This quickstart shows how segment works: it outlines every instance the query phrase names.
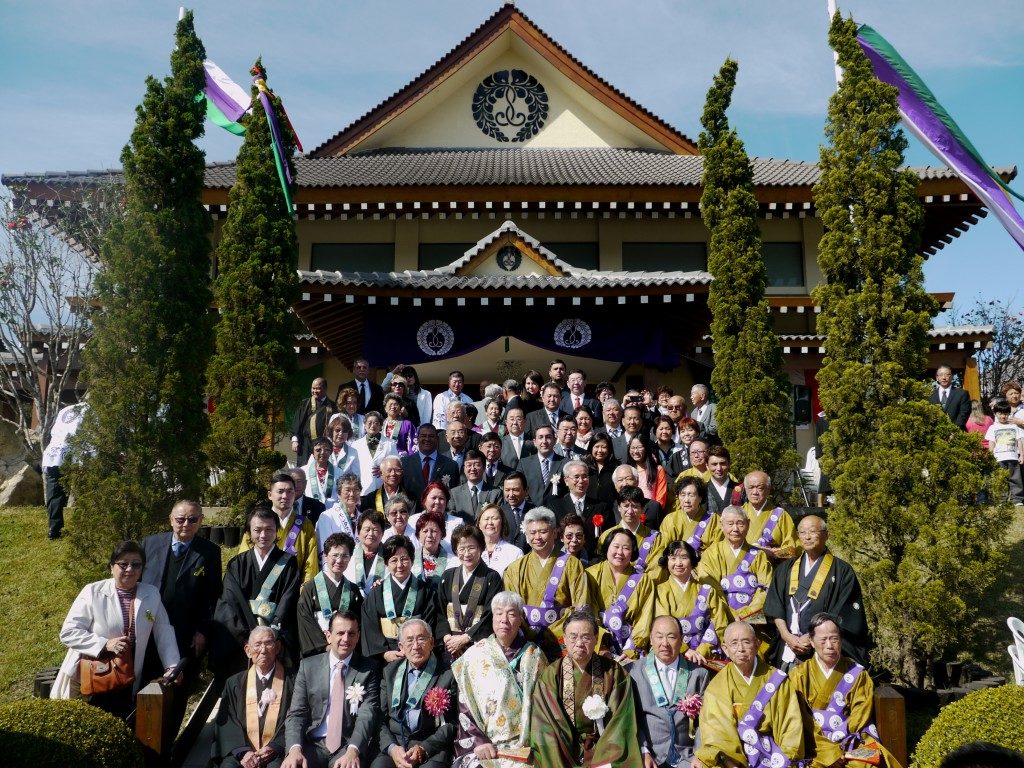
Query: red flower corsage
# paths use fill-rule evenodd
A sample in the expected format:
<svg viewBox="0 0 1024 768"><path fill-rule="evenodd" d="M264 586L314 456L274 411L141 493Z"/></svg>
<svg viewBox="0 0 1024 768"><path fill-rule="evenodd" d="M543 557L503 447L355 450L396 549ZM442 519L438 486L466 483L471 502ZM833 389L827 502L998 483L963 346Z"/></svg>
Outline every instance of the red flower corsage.
<svg viewBox="0 0 1024 768"><path fill-rule="evenodd" d="M448 690L435 686L427 691L423 698L423 707L429 714L437 719L438 726L440 726L442 717L448 710L451 704L451 696Z"/></svg>

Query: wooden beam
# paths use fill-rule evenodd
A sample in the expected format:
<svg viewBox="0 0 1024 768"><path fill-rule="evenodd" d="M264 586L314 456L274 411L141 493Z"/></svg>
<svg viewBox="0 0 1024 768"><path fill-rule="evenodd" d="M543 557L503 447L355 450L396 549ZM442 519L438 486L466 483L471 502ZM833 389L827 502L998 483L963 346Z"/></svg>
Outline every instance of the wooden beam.
<svg viewBox="0 0 1024 768"><path fill-rule="evenodd" d="M880 741L892 754L896 761L903 765L908 765L906 720L904 699L895 689L888 685L883 685L875 689L874 702L875 721L879 732Z"/></svg>
<svg viewBox="0 0 1024 768"><path fill-rule="evenodd" d="M169 748L170 744L166 739L167 722L171 712L173 692L154 681L142 688L136 696L136 708L135 735L143 747L158 755L163 755L165 747Z"/></svg>

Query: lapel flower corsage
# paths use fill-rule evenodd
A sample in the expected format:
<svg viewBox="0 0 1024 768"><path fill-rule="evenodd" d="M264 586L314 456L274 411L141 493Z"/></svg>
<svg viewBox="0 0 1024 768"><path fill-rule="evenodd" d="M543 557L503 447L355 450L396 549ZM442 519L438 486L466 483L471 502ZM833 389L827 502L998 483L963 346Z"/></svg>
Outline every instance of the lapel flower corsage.
<svg viewBox="0 0 1024 768"><path fill-rule="evenodd" d="M604 729L604 718L609 714L610 710L603 698L596 694L592 694L584 699L581 708L585 716L596 723L598 729L599 735L603 735Z"/></svg>
<svg viewBox="0 0 1024 768"><path fill-rule="evenodd" d="M260 717L266 712L267 708L277 700L277 693L269 686L263 690L259 702L258 710Z"/></svg>
<svg viewBox="0 0 1024 768"><path fill-rule="evenodd" d="M193 573L193 577L199 577L204 575L205 573L205 565L203 565L197 570Z"/></svg>
<svg viewBox="0 0 1024 768"><path fill-rule="evenodd" d="M441 480L445 487L451 487L451 480L452 479L450 474L446 474L441 477Z"/></svg>
<svg viewBox="0 0 1024 768"><path fill-rule="evenodd" d="M434 716L438 727L442 726L442 717L447 711L451 704L451 697L449 691L441 687L435 686L427 691L423 698L423 706L430 715Z"/></svg>
<svg viewBox="0 0 1024 768"><path fill-rule="evenodd" d="M558 487L561 480L561 474L554 474L550 476L550 480L552 487L552 493L557 493Z"/></svg>
<svg viewBox="0 0 1024 768"><path fill-rule="evenodd" d="M365 695L365 689L363 684L355 683L347 687L346 694L346 699L349 703L350 707L350 714L355 715L359 706Z"/></svg>
<svg viewBox="0 0 1024 768"><path fill-rule="evenodd" d="M155 623L155 617L153 613L149 610L148 609L145 613L145 619L151 623Z"/></svg>
<svg viewBox="0 0 1024 768"><path fill-rule="evenodd" d="M696 722L702 707L702 697L698 694L692 694L679 700L676 706L677 710L685 715L690 720L689 731L692 738L695 735L696 727Z"/></svg>

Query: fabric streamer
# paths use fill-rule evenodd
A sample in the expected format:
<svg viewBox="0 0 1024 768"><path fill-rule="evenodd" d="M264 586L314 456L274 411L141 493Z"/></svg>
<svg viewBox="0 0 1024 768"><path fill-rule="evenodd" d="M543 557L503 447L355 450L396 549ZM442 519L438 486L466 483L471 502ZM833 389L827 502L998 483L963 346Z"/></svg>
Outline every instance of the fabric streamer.
<svg viewBox="0 0 1024 768"><path fill-rule="evenodd" d="M857 40L871 64L878 79L897 88L899 92L899 109L902 120L907 127L933 154L954 171L996 217L1019 246L1024 250L1024 220L1014 206L1009 194L1023 200L1022 196L1012 190L984 161L976 149L917 74L885 39L869 26L861 25L858 29Z"/></svg>
<svg viewBox="0 0 1024 768"><path fill-rule="evenodd" d="M251 99L248 93L213 62L209 60L204 60L205 83L204 93L197 95L196 100L205 99L207 116L213 123L237 136L245 135L245 126L238 122L251 106Z"/></svg>
<svg viewBox="0 0 1024 768"><path fill-rule="evenodd" d="M265 111L270 129L271 135L271 144L274 155L276 167L284 196L287 210L290 214L294 210L288 187L292 182L292 178L284 151L284 146L275 112L270 97L272 93L267 86L265 80L265 72L259 65L255 65L251 70L261 103Z"/></svg>

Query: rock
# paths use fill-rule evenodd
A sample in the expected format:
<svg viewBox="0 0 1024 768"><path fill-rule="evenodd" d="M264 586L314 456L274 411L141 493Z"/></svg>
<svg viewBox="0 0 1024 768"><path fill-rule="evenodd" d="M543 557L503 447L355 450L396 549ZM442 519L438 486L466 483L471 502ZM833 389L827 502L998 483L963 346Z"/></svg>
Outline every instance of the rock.
<svg viewBox="0 0 1024 768"><path fill-rule="evenodd" d="M0 487L0 506L39 506L43 504L43 480L41 475L27 463L23 462Z"/></svg>
<svg viewBox="0 0 1024 768"><path fill-rule="evenodd" d="M0 478L10 477L18 471L28 458L28 450L19 431L14 424L4 419L0 419Z"/></svg>

